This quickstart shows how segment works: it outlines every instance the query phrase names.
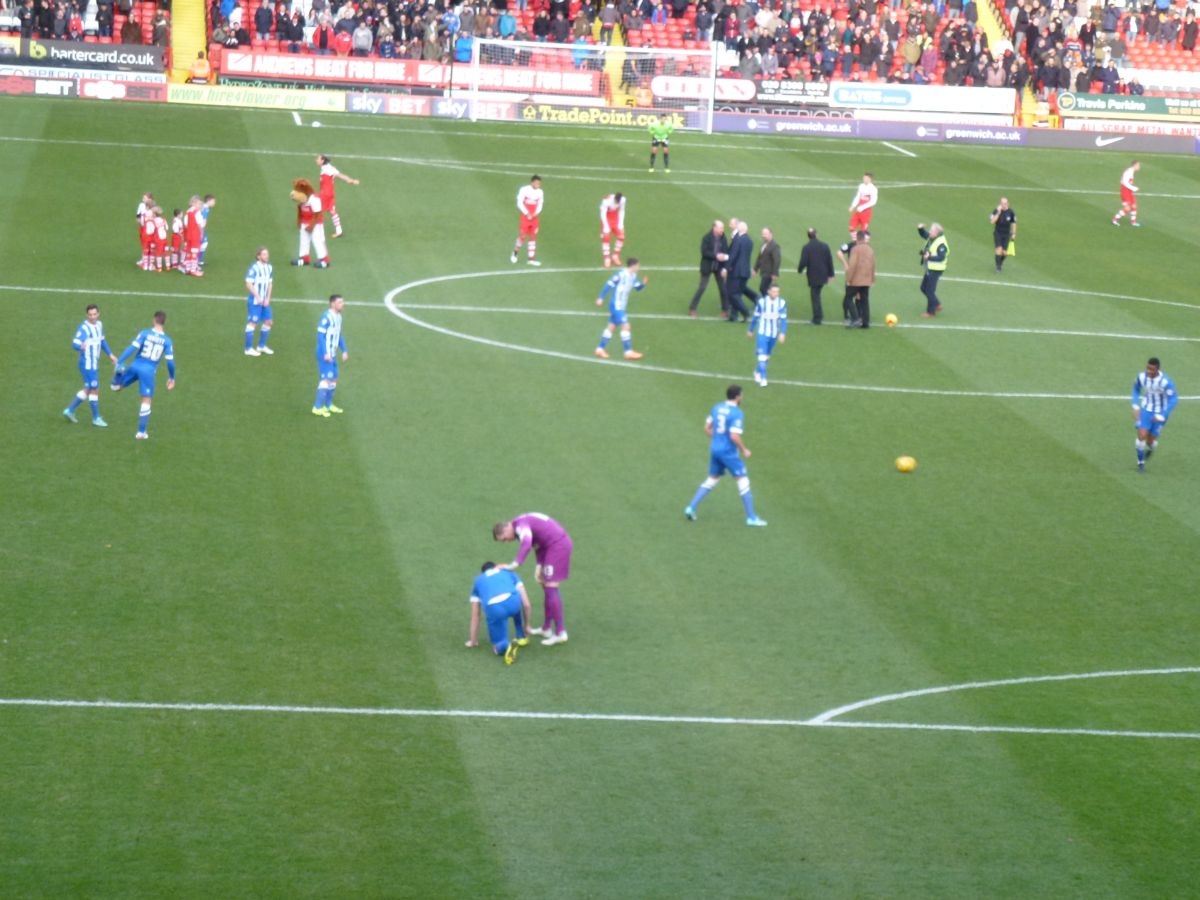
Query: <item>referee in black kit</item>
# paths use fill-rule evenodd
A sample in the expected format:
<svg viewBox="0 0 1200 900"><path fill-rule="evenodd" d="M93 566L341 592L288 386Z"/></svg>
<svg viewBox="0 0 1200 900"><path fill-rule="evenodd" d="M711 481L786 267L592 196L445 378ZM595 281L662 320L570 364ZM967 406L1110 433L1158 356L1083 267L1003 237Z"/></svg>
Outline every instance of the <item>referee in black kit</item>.
<svg viewBox="0 0 1200 900"><path fill-rule="evenodd" d="M997 272L1001 272L1005 260L1008 255L1008 249L1010 242L1015 242L1017 230L1017 218L1015 212L1010 208L1008 198L1001 197L998 206L989 217L994 229L995 259L995 267Z"/></svg>

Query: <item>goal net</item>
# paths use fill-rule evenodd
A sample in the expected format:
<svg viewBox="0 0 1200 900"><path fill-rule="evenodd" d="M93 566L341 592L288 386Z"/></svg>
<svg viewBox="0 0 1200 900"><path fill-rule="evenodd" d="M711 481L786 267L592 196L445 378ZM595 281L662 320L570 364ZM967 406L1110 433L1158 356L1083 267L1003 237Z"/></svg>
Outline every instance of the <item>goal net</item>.
<svg viewBox="0 0 1200 900"><path fill-rule="evenodd" d="M473 38L467 93L470 119L496 119L588 125L645 127L656 115L671 114L677 128L696 129L711 133L717 69L716 47L633 47L595 43L559 44L486 38Z"/></svg>

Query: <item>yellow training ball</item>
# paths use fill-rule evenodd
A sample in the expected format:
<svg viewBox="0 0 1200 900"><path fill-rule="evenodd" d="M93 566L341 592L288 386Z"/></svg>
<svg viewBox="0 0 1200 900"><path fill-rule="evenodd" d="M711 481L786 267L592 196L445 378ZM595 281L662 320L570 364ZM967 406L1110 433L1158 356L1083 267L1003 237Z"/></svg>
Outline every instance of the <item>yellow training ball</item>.
<svg viewBox="0 0 1200 900"><path fill-rule="evenodd" d="M911 473L916 469L917 465L915 458L908 456L900 456L895 461L895 465L897 470L902 473Z"/></svg>
<svg viewBox="0 0 1200 900"><path fill-rule="evenodd" d="M897 325L899 320L897 315L893 313L890 313L885 316L885 324L889 327L893 327Z"/></svg>

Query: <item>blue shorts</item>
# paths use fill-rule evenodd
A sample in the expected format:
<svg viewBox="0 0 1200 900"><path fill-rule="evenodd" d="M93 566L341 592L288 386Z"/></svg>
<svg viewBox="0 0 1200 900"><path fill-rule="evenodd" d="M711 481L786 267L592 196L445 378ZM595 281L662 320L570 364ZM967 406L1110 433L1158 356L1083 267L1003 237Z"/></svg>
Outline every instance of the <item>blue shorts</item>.
<svg viewBox="0 0 1200 900"><path fill-rule="evenodd" d="M625 326L629 324L627 310L610 310L610 324L616 326Z"/></svg>
<svg viewBox="0 0 1200 900"><path fill-rule="evenodd" d="M87 369L80 367L80 372L85 390L94 390L98 389L99 381L99 369Z"/></svg>
<svg viewBox="0 0 1200 900"><path fill-rule="evenodd" d="M319 377L321 380L334 381L338 380L338 364L336 361L332 362L326 362L322 359L318 359L318 365Z"/></svg>
<svg viewBox="0 0 1200 900"><path fill-rule="evenodd" d="M1154 415L1156 414L1144 409L1140 411L1138 422L1136 426L1138 430L1145 430L1152 436L1157 437L1166 423L1165 421L1154 421Z"/></svg>
<svg viewBox="0 0 1200 900"><path fill-rule="evenodd" d="M732 453L718 454L714 453L710 455L709 475L715 478L720 477L726 472L735 477L746 477L746 468L744 462L736 451Z"/></svg>
<svg viewBox="0 0 1200 900"><path fill-rule="evenodd" d="M777 338L765 336L761 334L757 336L757 355L762 356L771 356L777 342Z"/></svg>
<svg viewBox="0 0 1200 900"><path fill-rule="evenodd" d="M254 303L253 298L248 298L247 303L247 320L251 323L257 323L260 321L272 321L272 310L270 306L265 306Z"/></svg>
<svg viewBox="0 0 1200 900"><path fill-rule="evenodd" d="M147 366L142 366L135 363L128 368L120 377L118 383L120 388L128 387L135 381L139 383L139 394L143 397L153 397L155 389L155 368Z"/></svg>
<svg viewBox="0 0 1200 900"><path fill-rule="evenodd" d="M494 646L509 640L508 620L514 620L517 638L524 637L525 633L521 620L522 607L519 593L514 592L505 600L495 604L484 606L484 612L486 617L489 639Z"/></svg>

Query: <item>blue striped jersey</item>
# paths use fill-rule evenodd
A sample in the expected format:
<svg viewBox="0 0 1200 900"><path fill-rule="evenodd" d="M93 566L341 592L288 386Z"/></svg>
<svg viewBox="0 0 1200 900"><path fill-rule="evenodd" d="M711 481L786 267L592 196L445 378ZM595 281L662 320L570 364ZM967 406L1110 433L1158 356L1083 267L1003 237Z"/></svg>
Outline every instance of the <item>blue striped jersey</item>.
<svg viewBox="0 0 1200 900"><path fill-rule="evenodd" d="M1169 415L1177 403L1178 398L1174 383L1166 374L1160 371L1157 376L1151 377L1144 371L1138 374L1133 385L1132 394L1132 402L1134 407L1156 414Z"/></svg>
<svg viewBox="0 0 1200 900"><path fill-rule="evenodd" d="M316 353L318 360L322 360L326 357L336 360L338 349L345 351L345 344L341 334L342 322L342 315L331 309L322 315L317 331L317 342Z"/></svg>
<svg viewBox="0 0 1200 900"><path fill-rule="evenodd" d="M606 295L610 295L610 308L614 311L623 311L627 309L630 293L634 290L640 291L645 286L639 279L636 273L626 267L609 278L601 292L601 299Z"/></svg>
<svg viewBox="0 0 1200 900"><path fill-rule="evenodd" d="M107 356L110 351L104 335L102 324L98 319L94 324L86 320L78 327L71 345L80 352L80 367L87 370L98 370L101 351Z"/></svg>
<svg viewBox="0 0 1200 900"><path fill-rule="evenodd" d="M128 355L130 350L137 350L135 362L149 362L155 369L161 360L166 360L169 364L169 369L173 370L173 344L171 340L165 333L151 329L144 329L137 336L126 353L122 355L122 360Z"/></svg>
<svg viewBox="0 0 1200 900"><path fill-rule="evenodd" d="M715 455L722 455L737 452L737 448L729 435L734 434L742 434L744 426L744 414L738 405L730 402L724 402L714 406L706 422L711 425L713 433L710 445L710 452Z"/></svg>
<svg viewBox="0 0 1200 900"><path fill-rule="evenodd" d="M271 264L262 262L256 259L247 270L246 279L247 283L251 285L249 300L259 302L264 301L268 298L273 276L273 268Z"/></svg>
<svg viewBox="0 0 1200 900"><path fill-rule="evenodd" d="M773 298L765 294L758 299L750 326L750 331L759 335L771 338L775 338L787 332L787 303L783 297Z"/></svg>

